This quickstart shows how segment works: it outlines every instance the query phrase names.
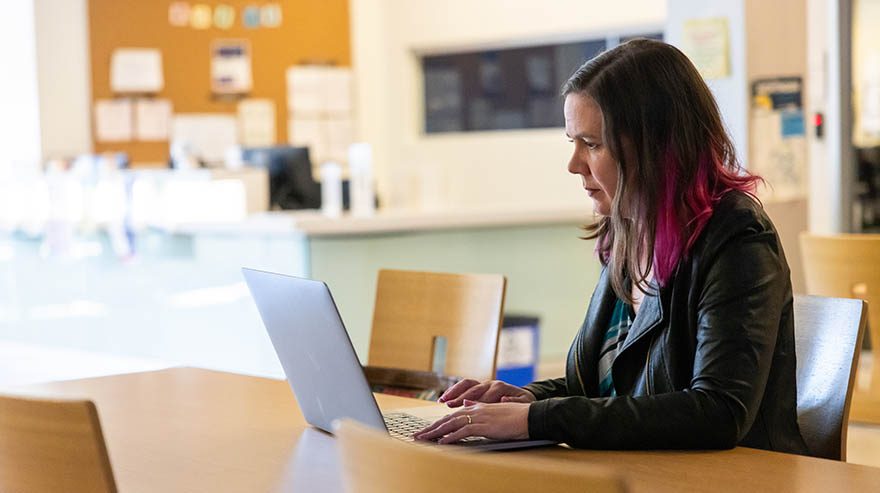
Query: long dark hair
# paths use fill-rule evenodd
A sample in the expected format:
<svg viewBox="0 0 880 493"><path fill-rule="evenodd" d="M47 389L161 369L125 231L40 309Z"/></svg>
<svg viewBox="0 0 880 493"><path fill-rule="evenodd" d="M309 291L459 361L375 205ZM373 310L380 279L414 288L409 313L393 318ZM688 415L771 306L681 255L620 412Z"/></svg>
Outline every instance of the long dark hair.
<svg viewBox="0 0 880 493"><path fill-rule="evenodd" d="M563 86L562 95L579 94L590 96L603 112L603 141L618 163L618 183L609 215L586 227L586 239L597 239L597 250L602 263L608 266L613 289L619 298L632 304L633 298L626 281L635 282L642 292L650 272L661 287L668 283L680 262L688 253L711 216L715 205L728 191L739 190L754 196L759 177L746 173L738 163L733 145L725 129L716 103L709 89L689 59L675 47L658 41L637 38L601 54L582 65ZM632 148L631 163L624 151L624 140Z"/></svg>

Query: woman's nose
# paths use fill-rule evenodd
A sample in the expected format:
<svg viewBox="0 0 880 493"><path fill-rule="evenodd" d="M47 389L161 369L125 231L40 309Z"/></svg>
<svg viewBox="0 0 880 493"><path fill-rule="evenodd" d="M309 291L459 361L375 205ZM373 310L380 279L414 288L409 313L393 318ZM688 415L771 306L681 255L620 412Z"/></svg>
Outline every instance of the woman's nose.
<svg viewBox="0 0 880 493"><path fill-rule="evenodd" d="M577 152L571 158L568 164L568 171L573 174L577 174L584 175L589 174L589 168L586 162L578 158Z"/></svg>

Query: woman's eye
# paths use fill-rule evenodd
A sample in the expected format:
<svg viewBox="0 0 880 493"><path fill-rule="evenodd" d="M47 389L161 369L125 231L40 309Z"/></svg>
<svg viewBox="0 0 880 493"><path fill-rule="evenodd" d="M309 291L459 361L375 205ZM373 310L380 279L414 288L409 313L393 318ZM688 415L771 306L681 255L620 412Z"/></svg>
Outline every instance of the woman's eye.
<svg viewBox="0 0 880 493"><path fill-rule="evenodd" d="M597 149L599 147L599 143L587 142L585 143L588 149L593 150Z"/></svg>

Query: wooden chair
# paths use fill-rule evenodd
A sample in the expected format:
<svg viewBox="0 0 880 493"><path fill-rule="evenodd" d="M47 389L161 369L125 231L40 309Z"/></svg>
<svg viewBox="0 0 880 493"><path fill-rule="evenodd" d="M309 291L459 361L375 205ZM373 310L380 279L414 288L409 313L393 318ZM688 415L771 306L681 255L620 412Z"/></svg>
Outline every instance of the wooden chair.
<svg viewBox="0 0 880 493"><path fill-rule="evenodd" d="M336 432L343 479L347 491L351 493L393 493L400 492L445 493L452 491L464 491L478 493L529 493L540 491L563 493L585 492L608 493L625 491L624 481L611 470L574 461L556 461L543 458L519 457L515 454L475 453L452 449L453 446L410 444L391 438L386 434L368 428L349 420L341 422Z"/></svg>
<svg viewBox="0 0 880 493"><path fill-rule="evenodd" d="M506 280L502 275L455 274L392 270L379 270L368 360L368 366L411 370L472 378L481 380L494 378L496 356L505 296ZM437 351L438 336L445 339L445 351ZM445 354L445 362L439 362L434 355L440 353Z"/></svg>
<svg viewBox="0 0 880 493"><path fill-rule="evenodd" d="M0 491L21 493L38 492L96 492L113 493L117 492L95 405L90 400L54 400L4 396L0 396Z"/></svg>
<svg viewBox="0 0 880 493"><path fill-rule="evenodd" d="M866 323L866 303L861 300L807 296L796 296L794 300L794 314L797 364L797 410L800 429L812 455L829 459L845 461L847 430L852 395L858 363L858 359Z"/></svg>
<svg viewBox="0 0 880 493"><path fill-rule="evenodd" d="M880 235L857 234L821 235L802 233L800 238L807 293L815 295L845 298L859 298L868 302L868 335L875 354L871 380L872 394L880 395Z"/></svg>

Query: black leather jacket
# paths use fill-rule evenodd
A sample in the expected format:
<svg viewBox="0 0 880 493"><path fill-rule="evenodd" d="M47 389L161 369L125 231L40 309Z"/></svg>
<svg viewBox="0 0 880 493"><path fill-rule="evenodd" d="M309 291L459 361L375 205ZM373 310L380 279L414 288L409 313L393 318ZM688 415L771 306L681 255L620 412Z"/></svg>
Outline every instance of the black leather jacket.
<svg viewBox="0 0 880 493"><path fill-rule="evenodd" d="M729 192L719 203L688 258L683 259L671 281L654 296L646 296L611 370L618 397L598 398L597 356L616 297L605 269L594 292L582 328L586 358L581 374L589 376L581 384L570 356L565 378L536 382L526 386L539 400L530 405L528 420L530 438L554 440L585 448L642 449L730 448L739 445L804 455L808 451L798 428L796 410L796 369L790 273L775 229L759 204L743 193Z"/></svg>

